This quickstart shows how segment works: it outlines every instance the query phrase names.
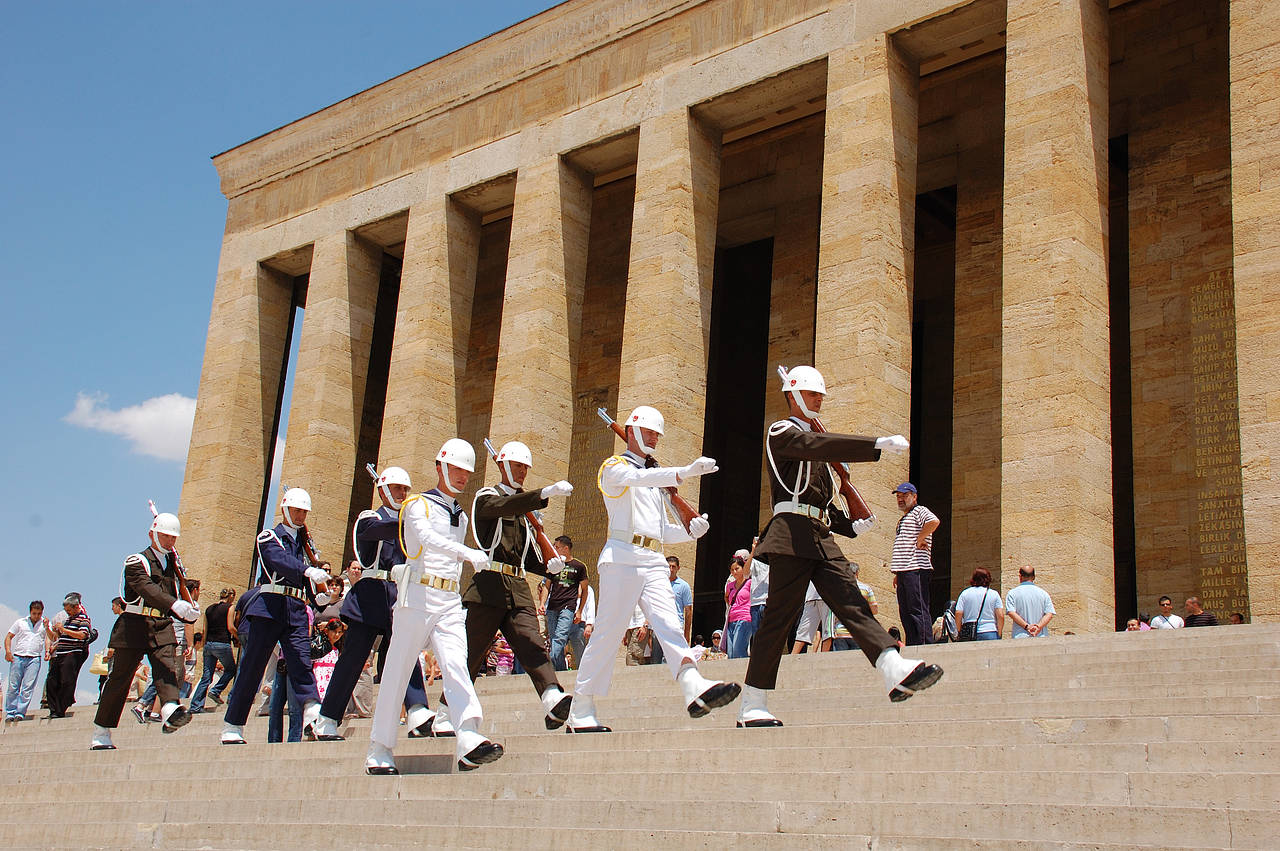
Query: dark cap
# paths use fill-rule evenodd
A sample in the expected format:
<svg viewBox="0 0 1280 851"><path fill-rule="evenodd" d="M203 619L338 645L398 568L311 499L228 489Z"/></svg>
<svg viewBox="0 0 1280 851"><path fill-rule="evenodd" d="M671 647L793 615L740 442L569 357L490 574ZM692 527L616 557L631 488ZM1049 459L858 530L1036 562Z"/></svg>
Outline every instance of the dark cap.
<svg viewBox="0 0 1280 851"><path fill-rule="evenodd" d="M894 489L893 493L905 493L918 494L917 488L909 482L903 482Z"/></svg>

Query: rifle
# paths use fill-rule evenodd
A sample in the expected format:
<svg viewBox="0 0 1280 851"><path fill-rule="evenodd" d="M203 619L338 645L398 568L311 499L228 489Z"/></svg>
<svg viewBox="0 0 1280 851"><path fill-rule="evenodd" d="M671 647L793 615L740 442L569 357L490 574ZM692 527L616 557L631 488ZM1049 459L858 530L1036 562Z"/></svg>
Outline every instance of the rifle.
<svg viewBox="0 0 1280 851"><path fill-rule="evenodd" d="M318 557L320 551L315 548L313 540L306 525L302 524L298 528L304 552L311 566L319 567L321 563ZM280 486L281 492L289 490L288 486L282 483Z"/></svg>
<svg viewBox="0 0 1280 851"><path fill-rule="evenodd" d="M700 516L698 510L692 506L689 502L679 495L677 488L673 486L662 488L666 494L671 505L678 515L683 526L688 532L690 523L696 517ZM624 428L611 417L604 408L599 408L596 413L614 432L625 443L627 439ZM646 467L658 466L658 462L650 455L646 455Z"/></svg>
<svg viewBox="0 0 1280 851"><path fill-rule="evenodd" d="M535 540L544 565L554 558L558 559L559 555L545 531L541 521L534 512L527 512L523 515L535 535ZM497 462L497 453L488 437L482 442L493 460Z"/></svg>
<svg viewBox="0 0 1280 851"><path fill-rule="evenodd" d="M873 512L850 480L847 466L840 462L826 462L839 479L838 491L840 496L844 501L848 510L850 521L869 519L873 516ZM829 432L817 417L812 417L809 421L814 432L819 433ZM787 370L779 364L777 370L785 385L788 375Z"/></svg>
<svg viewBox="0 0 1280 851"><path fill-rule="evenodd" d="M187 587L187 576L175 543L171 551L174 555L175 559L175 571L178 581L178 588L181 599L198 608ZM148 499L149 507L154 519L159 513L153 500Z"/></svg>

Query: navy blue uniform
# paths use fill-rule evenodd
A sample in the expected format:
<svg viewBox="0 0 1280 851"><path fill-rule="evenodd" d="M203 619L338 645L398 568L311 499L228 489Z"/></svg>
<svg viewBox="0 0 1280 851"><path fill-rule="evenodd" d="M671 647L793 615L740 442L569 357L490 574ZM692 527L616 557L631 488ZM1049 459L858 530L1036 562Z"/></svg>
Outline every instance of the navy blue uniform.
<svg viewBox="0 0 1280 851"><path fill-rule="evenodd" d="M309 634L308 600L310 596L309 581L306 577L303 543L298 532L281 523L272 530L261 532L257 539L257 551L261 564L259 594L244 607L245 618L240 630L242 647L239 671L231 692L225 717L227 723L241 727L246 721L272 649L278 643L287 666L289 680L299 701L305 704L319 699L311 663Z"/></svg>
<svg viewBox="0 0 1280 851"><path fill-rule="evenodd" d="M377 637L382 634L384 648L390 645L393 607L397 597L397 586L388 578L367 576L357 581L345 599L339 614L348 628L326 692L321 712L324 717L340 722ZM398 512L384 505L376 511L362 512L354 527L354 546L357 559L366 569L389 572L392 568L405 563L407 559L400 547ZM428 705L420 666L414 665L403 701L406 709L416 705Z"/></svg>

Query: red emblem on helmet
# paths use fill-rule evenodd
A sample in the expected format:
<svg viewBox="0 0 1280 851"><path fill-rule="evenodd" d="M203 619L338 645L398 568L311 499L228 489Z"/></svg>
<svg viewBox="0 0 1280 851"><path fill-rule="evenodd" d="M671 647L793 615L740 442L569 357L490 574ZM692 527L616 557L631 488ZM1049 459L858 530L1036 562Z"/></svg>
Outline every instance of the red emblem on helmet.
<svg viewBox="0 0 1280 851"><path fill-rule="evenodd" d="M789 383L793 386L797 383L795 379L791 379Z"/></svg>

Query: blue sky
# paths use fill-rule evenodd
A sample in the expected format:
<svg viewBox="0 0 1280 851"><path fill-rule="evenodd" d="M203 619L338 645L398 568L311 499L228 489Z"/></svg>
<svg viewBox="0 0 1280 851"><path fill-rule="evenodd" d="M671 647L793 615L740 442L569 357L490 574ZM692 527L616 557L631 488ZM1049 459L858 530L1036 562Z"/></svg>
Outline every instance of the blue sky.
<svg viewBox="0 0 1280 851"><path fill-rule="evenodd" d="M0 159L0 280L6 308L0 312L0 391L10 407L0 422L3 484L0 500L0 530L8 552L0 562L0 629L6 629L36 597L53 613L68 590L81 591L105 645L123 557L145 545L149 497L164 510L177 509L226 207L210 157L548 8L551 2L393 3L367 0L360 4L320 2L243 3L59 3L10 5L0 32ZM82 672L81 691L95 679Z"/></svg>

